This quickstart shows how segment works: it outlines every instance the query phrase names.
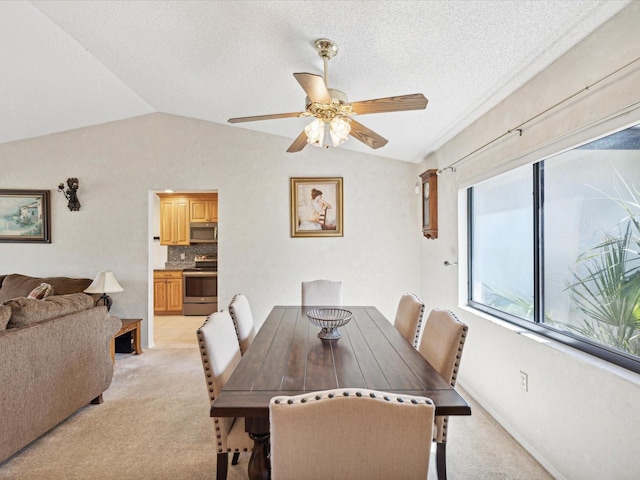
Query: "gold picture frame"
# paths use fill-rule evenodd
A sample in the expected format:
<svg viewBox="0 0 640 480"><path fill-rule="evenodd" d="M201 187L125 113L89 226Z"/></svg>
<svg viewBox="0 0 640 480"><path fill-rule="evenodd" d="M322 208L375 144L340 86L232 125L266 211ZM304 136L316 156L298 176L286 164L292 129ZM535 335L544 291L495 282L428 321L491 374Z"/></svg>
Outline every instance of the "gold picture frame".
<svg viewBox="0 0 640 480"><path fill-rule="evenodd" d="M291 200L290 209L290 231L291 237L343 237L343 177L330 177L328 178L290 178L290 187Z"/></svg>

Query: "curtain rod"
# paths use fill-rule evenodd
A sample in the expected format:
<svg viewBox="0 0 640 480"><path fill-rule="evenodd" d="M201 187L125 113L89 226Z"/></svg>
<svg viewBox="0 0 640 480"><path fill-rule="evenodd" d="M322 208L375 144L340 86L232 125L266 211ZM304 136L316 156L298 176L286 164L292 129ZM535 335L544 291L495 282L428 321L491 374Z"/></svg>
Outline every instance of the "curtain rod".
<svg viewBox="0 0 640 480"><path fill-rule="evenodd" d="M437 175L449 170L455 173L455 166L487 147L498 141L504 137L514 132L518 132L521 137L523 133L523 127L533 121L582 94L589 91L589 90L615 75L635 64L640 62L640 57L639 57L601 78L593 83L574 93L532 117L526 120L515 127L509 130L474 150L446 167L437 171Z"/></svg>

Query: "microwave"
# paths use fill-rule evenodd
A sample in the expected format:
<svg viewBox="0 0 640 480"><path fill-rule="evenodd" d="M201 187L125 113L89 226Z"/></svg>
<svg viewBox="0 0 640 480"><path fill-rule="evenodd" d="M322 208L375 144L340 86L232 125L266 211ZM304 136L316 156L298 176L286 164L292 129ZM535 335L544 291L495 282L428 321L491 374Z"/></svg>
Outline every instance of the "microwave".
<svg viewBox="0 0 640 480"><path fill-rule="evenodd" d="M217 243L218 239L218 223L190 223L190 244Z"/></svg>

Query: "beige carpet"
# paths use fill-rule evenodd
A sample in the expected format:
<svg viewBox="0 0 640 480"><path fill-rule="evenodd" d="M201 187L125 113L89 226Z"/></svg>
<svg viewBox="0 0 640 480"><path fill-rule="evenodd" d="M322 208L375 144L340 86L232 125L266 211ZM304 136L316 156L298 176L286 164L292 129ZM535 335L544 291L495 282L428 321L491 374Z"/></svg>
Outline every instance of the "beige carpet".
<svg viewBox="0 0 640 480"><path fill-rule="evenodd" d="M212 422L208 415L209 404L194 331L202 323L203 317L156 317L156 347L145 350L143 355L117 354L114 381L104 395L105 402L101 405L89 405L0 465L0 480L64 480L151 479L156 480L215 479L215 456ZM497 480L504 479L538 480L553 478L501 428L465 393L461 392L472 404L473 416L452 418L447 449L449 479ZM239 465L229 467L229 480L246 479L248 454L241 454ZM435 465L432 460L428 480L436 480Z"/></svg>

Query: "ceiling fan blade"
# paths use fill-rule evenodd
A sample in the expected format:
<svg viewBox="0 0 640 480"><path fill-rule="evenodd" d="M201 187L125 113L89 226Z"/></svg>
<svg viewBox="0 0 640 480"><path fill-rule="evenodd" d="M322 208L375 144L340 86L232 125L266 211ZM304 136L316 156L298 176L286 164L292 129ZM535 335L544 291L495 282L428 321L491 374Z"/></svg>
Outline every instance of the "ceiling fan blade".
<svg viewBox="0 0 640 480"><path fill-rule="evenodd" d="M367 114L400 111L425 109L428 102L427 98L422 93L375 99L356 102L351 103L352 112L360 115Z"/></svg>
<svg viewBox="0 0 640 480"><path fill-rule="evenodd" d="M283 118L300 117L306 114L299 112L295 112L293 113L287 113L266 115L245 117L232 118L227 121L230 123L234 123L249 122L254 121L276 119Z"/></svg>
<svg viewBox="0 0 640 480"><path fill-rule="evenodd" d="M288 153L293 153L301 151L307 144L307 135L304 129L301 133L291 145L287 150Z"/></svg>
<svg viewBox="0 0 640 480"><path fill-rule="evenodd" d="M351 126L350 135L374 149L382 147L388 143L388 140L369 129L363 125L350 118L350 122Z"/></svg>
<svg viewBox="0 0 640 480"><path fill-rule="evenodd" d="M322 76L308 73L294 73L293 75L302 87L311 101L317 103L327 104L331 103L331 97Z"/></svg>

